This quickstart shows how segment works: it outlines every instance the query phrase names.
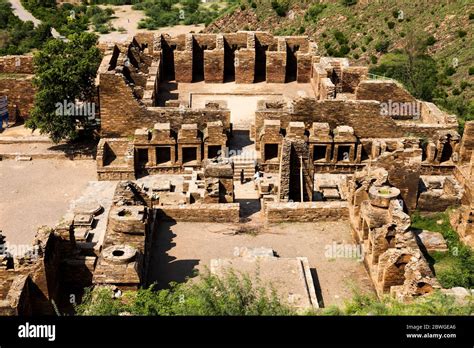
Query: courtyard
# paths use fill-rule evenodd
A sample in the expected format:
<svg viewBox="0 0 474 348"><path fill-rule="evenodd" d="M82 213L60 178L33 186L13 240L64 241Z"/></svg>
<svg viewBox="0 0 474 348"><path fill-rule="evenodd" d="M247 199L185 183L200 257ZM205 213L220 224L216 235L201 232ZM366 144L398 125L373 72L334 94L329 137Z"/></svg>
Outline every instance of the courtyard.
<svg viewBox="0 0 474 348"><path fill-rule="evenodd" d="M373 292L371 282L361 261L354 255L342 255L333 252L340 246L354 245L348 221L338 222L294 223L284 223L272 225L266 228L252 224L234 224L167 222L160 223L155 235L149 274L149 282L158 282L158 286L164 288L170 282L182 282L196 274L209 268L211 259L222 258L233 258L236 248L244 247L253 248L264 247L273 249L278 257L307 257L309 262L318 300L325 307L335 304L340 304L353 296L353 290L359 290L363 292Z"/></svg>

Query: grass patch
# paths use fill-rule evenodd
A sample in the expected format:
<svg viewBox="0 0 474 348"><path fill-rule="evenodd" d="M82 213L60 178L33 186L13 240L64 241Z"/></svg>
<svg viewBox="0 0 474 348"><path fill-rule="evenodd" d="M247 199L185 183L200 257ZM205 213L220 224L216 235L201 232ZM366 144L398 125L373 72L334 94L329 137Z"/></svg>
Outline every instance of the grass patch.
<svg viewBox="0 0 474 348"><path fill-rule="evenodd" d="M422 216L419 212L415 212L412 216L412 227L418 229L422 229L441 233L446 240L449 250L445 253L434 252L429 254L428 260L433 267L436 275L440 283L443 287L448 288L459 286L469 288L474 287L474 252L460 241L459 237L450 224L448 216L448 212L439 213L428 216Z"/></svg>

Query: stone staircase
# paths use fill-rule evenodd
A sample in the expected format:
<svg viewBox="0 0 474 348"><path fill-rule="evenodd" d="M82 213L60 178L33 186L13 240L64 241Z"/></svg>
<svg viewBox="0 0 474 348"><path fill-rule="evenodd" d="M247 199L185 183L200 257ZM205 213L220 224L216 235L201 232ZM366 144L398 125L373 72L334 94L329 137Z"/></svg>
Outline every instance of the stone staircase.
<svg viewBox="0 0 474 348"><path fill-rule="evenodd" d="M255 173L255 171L256 159L246 156L242 156L238 155L240 156L235 156L231 157L232 160L234 164L234 174L233 179L237 181L240 181L240 174L243 168L244 172L244 178L247 180L252 180Z"/></svg>

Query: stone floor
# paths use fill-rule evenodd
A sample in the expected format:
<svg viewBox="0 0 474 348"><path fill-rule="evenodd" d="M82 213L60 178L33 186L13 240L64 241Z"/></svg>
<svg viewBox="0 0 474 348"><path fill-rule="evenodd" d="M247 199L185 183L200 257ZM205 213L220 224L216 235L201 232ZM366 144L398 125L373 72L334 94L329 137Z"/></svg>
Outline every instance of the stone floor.
<svg viewBox="0 0 474 348"><path fill-rule="evenodd" d="M315 97L311 84L299 83L294 82L282 84L261 82L252 84L237 84L233 82L217 84L213 83L206 83L202 81L193 83L181 83L169 82L160 84L160 94L158 97L158 105L164 105L166 100L181 100L183 103L188 104L193 108L203 108L208 100L221 100L226 101L231 112L231 121L233 124L233 129L239 130L244 129L248 130L255 117L255 111L257 107L257 101L263 99L278 100L287 102L301 95L305 95L309 97Z"/></svg>
<svg viewBox="0 0 474 348"><path fill-rule="evenodd" d="M358 288L364 291L373 291L371 283L362 263L350 255L339 257L335 254L336 245L352 247L354 242L350 234L350 228L347 222L336 222L277 224L266 229L257 227L253 228L242 228L250 225L234 224L190 223L178 222L162 223L156 233L151 262L151 269L149 275L150 281L157 281L160 287L164 287L171 281L181 282L190 277L197 271L202 271L209 267L211 259L233 257L236 247L264 247L271 248L281 257L295 257L302 256L308 258L319 300L322 305L341 304L344 300L352 297L352 288Z"/></svg>

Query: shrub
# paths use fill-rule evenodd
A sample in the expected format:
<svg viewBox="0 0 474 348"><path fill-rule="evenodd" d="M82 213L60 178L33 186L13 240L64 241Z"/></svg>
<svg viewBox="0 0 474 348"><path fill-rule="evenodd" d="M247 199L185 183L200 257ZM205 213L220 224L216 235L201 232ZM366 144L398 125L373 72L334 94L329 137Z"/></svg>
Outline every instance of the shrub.
<svg viewBox="0 0 474 348"><path fill-rule="evenodd" d="M384 53L388 52L388 49L390 45L390 41L386 40L384 41L380 41L376 43L375 48L377 52Z"/></svg>
<svg viewBox="0 0 474 348"><path fill-rule="evenodd" d="M274 9L278 16L282 17L286 16L287 12L289 8L289 4L287 1L283 0L272 0L271 5L273 9Z"/></svg>
<svg viewBox="0 0 474 348"><path fill-rule="evenodd" d="M88 289L83 297L82 303L76 307L76 314L81 315L116 315L125 312L135 315L182 315L215 316L230 315L234 316L247 315L291 315L296 313L294 308L281 302L273 288L257 285L260 281L252 282L247 275L238 275L232 271L221 277L217 277L208 273L202 275L200 280L196 282L179 284L172 284L170 289L156 290L152 287L134 292L126 292L120 299L114 299L111 290L106 288L97 288L93 290Z"/></svg>
<svg viewBox="0 0 474 348"><path fill-rule="evenodd" d="M470 20L474 20L474 12L469 14L469 18Z"/></svg>
<svg viewBox="0 0 474 348"><path fill-rule="evenodd" d="M316 4L311 5L306 12L305 17L306 20L310 21L317 22L318 18L319 15L323 12L327 5L323 4L316 3Z"/></svg>
<svg viewBox="0 0 474 348"><path fill-rule="evenodd" d="M391 21L387 23L389 29L393 29L395 27L395 23Z"/></svg>
<svg viewBox="0 0 474 348"><path fill-rule="evenodd" d="M376 56L372 55L371 54L370 59L372 64L377 64L377 63L378 60Z"/></svg>
<svg viewBox="0 0 474 348"><path fill-rule="evenodd" d="M389 315L393 316L410 315L439 315L443 316L450 315L471 315L474 309L474 301L471 297L466 304L461 304L457 303L455 297L444 294L439 291L435 291L434 293L418 298L411 302L403 303L387 296L379 299L374 295L356 292L353 298L345 303L343 309L333 306L323 309L323 313L327 315Z"/></svg>
<svg viewBox="0 0 474 348"><path fill-rule="evenodd" d="M469 67L468 73L470 76L474 75L474 66L470 66L472 67Z"/></svg>
<svg viewBox="0 0 474 348"><path fill-rule="evenodd" d="M469 82L465 81L461 81L460 86L461 90L465 90L467 88L471 86L471 84Z"/></svg>
<svg viewBox="0 0 474 348"><path fill-rule="evenodd" d="M452 94L456 96L461 94L461 92L458 88L454 88L452 91Z"/></svg>
<svg viewBox="0 0 474 348"><path fill-rule="evenodd" d="M357 4L357 0L342 0L342 4L345 6L352 6L356 4Z"/></svg>
<svg viewBox="0 0 474 348"><path fill-rule="evenodd" d="M468 33L464 30L458 30L457 35L458 33L459 38L462 38L466 36L467 34Z"/></svg>
<svg viewBox="0 0 474 348"><path fill-rule="evenodd" d="M449 66L445 68L445 75L447 76L451 76L455 74L456 73L456 69L453 67L451 66Z"/></svg>
<svg viewBox="0 0 474 348"><path fill-rule="evenodd" d="M348 42L348 40L342 32L338 30L337 29L334 33L334 37L339 44L342 45L347 44Z"/></svg>
<svg viewBox="0 0 474 348"><path fill-rule="evenodd" d="M341 45L341 47L340 47L338 56L343 57L347 55L350 51L351 50L349 46L347 45Z"/></svg>
<svg viewBox="0 0 474 348"><path fill-rule="evenodd" d="M436 41L435 37L431 35L432 36L429 36L426 40L426 44L427 46L431 46L435 44L436 42Z"/></svg>

